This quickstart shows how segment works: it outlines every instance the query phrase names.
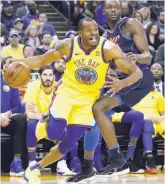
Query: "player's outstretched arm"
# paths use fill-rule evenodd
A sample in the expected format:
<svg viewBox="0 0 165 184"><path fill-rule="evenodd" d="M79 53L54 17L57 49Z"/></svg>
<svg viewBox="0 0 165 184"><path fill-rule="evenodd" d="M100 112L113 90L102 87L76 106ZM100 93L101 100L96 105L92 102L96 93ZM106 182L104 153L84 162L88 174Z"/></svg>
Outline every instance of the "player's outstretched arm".
<svg viewBox="0 0 165 184"><path fill-rule="evenodd" d="M39 68L45 65L47 65L54 61L58 61L61 57L65 55L67 57L69 57L71 48L71 39L63 39L65 40L58 41L55 46L55 49L53 49L42 55L38 56L36 56L24 59L16 60L12 60L12 62L22 62L24 63L31 69ZM7 64L9 64L8 62Z"/></svg>
<svg viewBox="0 0 165 184"><path fill-rule="evenodd" d="M137 58L136 62L142 64L150 64L152 59L152 57L150 53L148 44L145 31L142 24L136 20L135 19L131 19L127 22L127 26L131 33L132 33L134 42L137 48L140 52L140 54L136 54ZM130 56L131 58L131 55Z"/></svg>
<svg viewBox="0 0 165 184"><path fill-rule="evenodd" d="M129 75L127 78L122 80L122 87L126 87L131 85L133 84L142 78L142 73L139 67L135 64L131 62L128 61L124 55L124 54L120 48L116 45L111 42L107 41L104 46L104 50L103 50L106 61L110 61L114 60L117 67L123 72Z"/></svg>

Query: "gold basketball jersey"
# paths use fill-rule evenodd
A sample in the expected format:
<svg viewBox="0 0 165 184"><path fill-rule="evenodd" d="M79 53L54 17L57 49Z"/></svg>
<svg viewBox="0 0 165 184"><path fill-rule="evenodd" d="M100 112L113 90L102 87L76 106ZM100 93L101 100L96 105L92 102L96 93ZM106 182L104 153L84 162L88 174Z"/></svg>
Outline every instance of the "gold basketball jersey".
<svg viewBox="0 0 165 184"><path fill-rule="evenodd" d="M108 65L104 59L103 52L103 48L104 44L106 41L104 37L100 37L99 40L98 45L93 48L89 51L88 52L83 49L81 44L80 41L80 37L78 36L74 38L73 38L70 58L66 64L66 70L63 76L62 81L63 86L69 93L78 95L83 93L84 95L96 97L96 96L100 95L100 90L102 87L104 83L106 74L107 73Z"/></svg>

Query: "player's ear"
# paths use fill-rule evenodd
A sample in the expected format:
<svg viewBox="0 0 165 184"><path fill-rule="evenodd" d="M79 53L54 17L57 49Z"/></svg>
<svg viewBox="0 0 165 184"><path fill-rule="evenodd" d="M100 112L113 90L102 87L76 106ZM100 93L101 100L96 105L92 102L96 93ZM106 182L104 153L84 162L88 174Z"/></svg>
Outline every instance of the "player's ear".
<svg viewBox="0 0 165 184"><path fill-rule="evenodd" d="M79 30L78 33L79 37L80 35L81 37L82 31Z"/></svg>

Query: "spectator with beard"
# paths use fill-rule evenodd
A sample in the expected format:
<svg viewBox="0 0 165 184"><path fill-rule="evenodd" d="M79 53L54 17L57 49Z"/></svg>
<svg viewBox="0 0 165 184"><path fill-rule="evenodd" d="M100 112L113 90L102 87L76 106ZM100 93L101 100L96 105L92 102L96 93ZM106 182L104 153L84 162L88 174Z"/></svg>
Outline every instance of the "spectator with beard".
<svg viewBox="0 0 165 184"><path fill-rule="evenodd" d="M28 8L29 12L27 12L27 14L23 17L24 29L25 29L27 28L29 24L36 25L40 24L39 23L38 18L38 12L36 3L32 1L31 0L28 4Z"/></svg>
<svg viewBox="0 0 165 184"><path fill-rule="evenodd" d="M60 80L64 72L65 68L65 61L62 57L59 61L54 62L51 64L52 66L55 70L55 80L58 81ZM73 38L78 35L77 34L74 30L73 30L68 30L70 31L66 32L65 38Z"/></svg>
<svg viewBox="0 0 165 184"><path fill-rule="evenodd" d="M54 69L50 66L44 66L39 69L40 80L37 80L29 83L23 101L25 103L25 107L26 113L28 119L27 130L27 139L26 137L27 144L30 164L36 161L36 149L37 141L47 136L46 129L46 123L40 123L39 120L41 120L43 115L48 112L49 105L52 99L53 94L55 85L54 78ZM40 128L36 130L37 134L35 134L35 130L37 128L35 127ZM37 132L37 130L39 130L42 132ZM46 131L44 133L43 129L44 130Z"/></svg>
<svg viewBox="0 0 165 184"><path fill-rule="evenodd" d="M154 85L155 89L161 93L161 94L165 96L164 89L165 85L163 81L162 82L163 74L164 74L162 66L158 63L154 63L151 67L151 71L153 75L154 79Z"/></svg>
<svg viewBox="0 0 165 184"><path fill-rule="evenodd" d="M42 45L41 45L34 50L34 55L41 55L45 53L51 49L51 45L50 47L51 43L51 37L50 33L46 32L44 33L43 33L40 39L41 39L41 41ZM34 74L31 75L33 75L33 79L31 80L36 80L34 79L38 76L36 72L37 72L36 70L38 70L38 69L34 70L32 70L30 71Z"/></svg>
<svg viewBox="0 0 165 184"><path fill-rule="evenodd" d="M61 58L59 61L54 62L51 64L55 71L55 80L58 81L60 80L64 72L65 68L65 63L64 59Z"/></svg>
<svg viewBox="0 0 165 184"><path fill-rule="evenodd" d="M41 37L41 41L42 45L41 45L35 49L34 54L35 55L41 55L45 53L51 49L50 44L51 44L51 40L52 38L50 33L48 32L44 32L46 33L43 33Z"/></svg>
<svg viewBox="0 0 165 184"><path fill-rule="evenodd" d="M9 32L10 30L13 26L13 23L16 17L14 13L12 4L11 3L7 1L3 1L3 7L1 15L1 21L6 27Z"/></svg>

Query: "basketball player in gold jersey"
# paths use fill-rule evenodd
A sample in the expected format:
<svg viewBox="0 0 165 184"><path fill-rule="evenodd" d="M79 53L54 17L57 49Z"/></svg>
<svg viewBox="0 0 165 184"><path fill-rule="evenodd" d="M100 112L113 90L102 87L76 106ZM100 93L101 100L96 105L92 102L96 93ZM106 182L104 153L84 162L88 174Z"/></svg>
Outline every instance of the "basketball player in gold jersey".
<svg viewBox="0 0 165 184"><path fill-rule="evenodd" d="M57 90L55 99L50 110L50 115L47 128L51 129L52 125L56 124L57 132L54 136L54 140L61 141L58 145L52 148L49 153L38 163L30 167L28 167L24 174L24 180L37 183L38 179L37 172L38 169L43 168L56 161L62 157L75 145L79 138L83 135L87 128L95 126L95 121L93 117L92 110L93 105L100 95L100 90L104 83L107 70L110 63L113 59L119 69L128 75L127 79L115 81L112 77L111 90L112 94L110 95L112 100L111 107L112 108L121 104L122 100L119 95L115 95L118 91L131 85L135 88L138 86L143 76L141 70L133 63L128 62L120 48L115 44L110 42L104 38L99 36L98 27L95 21L90 18L85 18L80 21L78 27L80 35L72 39L66 39L58 42L54 50L52 50L43 55L25 59L23 60L14 60L25 63L30 68L38 68L44 65L46 65L53 61L59 60L64 54L67 58L66 69L62 79L62 83ZM111 147L111 139L115 139L115 133L109 134L110 133L104 129L104 124L100 124L101 130L104 134L103 135L107 144ZM123 159L120 167L125 163L124 157ZM109 129L113 131L113 127L109 125ZM115 98L115 105L112 104ZM67 128L67 136L66 133L66 126Z"/></svg>

